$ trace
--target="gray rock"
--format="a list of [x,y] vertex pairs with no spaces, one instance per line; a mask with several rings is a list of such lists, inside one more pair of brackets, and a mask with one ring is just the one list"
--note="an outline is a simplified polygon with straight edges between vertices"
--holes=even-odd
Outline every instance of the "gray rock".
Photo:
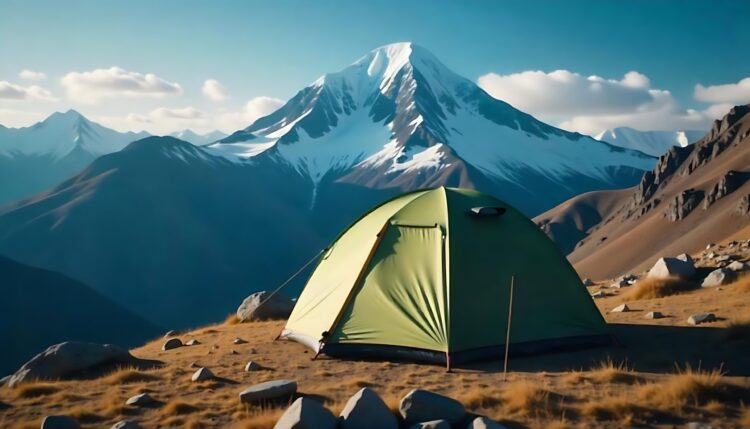
[[446,420],[451,423],[457,423],[465,416],[465,409],[461,403],[451,398],[431,392],[420,389],[414,389],[402,398],[399,407],[399,411],[406,422],[411,423],[426,422],[436,420]]
[[735,272],[742,272],[747,271],[750,267],[747,263],[742,262],[738,261],[734,261],[727,265],[726,269],[727,268]]
[[612,313],[627,312],[631,311],[627,304],[622,304],[616,307],[609,311]]
[[645,318],[650,319],[659,319],[664,317],[664,316],[661,312],[657,311],[650,311],[652,312],[648,312],[645,316]]
[[277,422],[273,429],[336,429],[338,421],[332,413],[319,402],[307,397],[300,397],[287,409]]
[[617,280],[608,287],[613,288],[620,288],[630,286],[630,283],[628,282],[629,281],[624,279],[621,279]]
[[695,274],[695,268],[692,259],[688,255],[688,260],[666,257],[660,258],[649,271],[647,277],[650,278],[665,278],[670,277],[689,278]]
[[247,372],[257,371],[263,369],[261,365],[256,362],[252,361],[250,361],[245,365],[244,370]]
[[181,333],[181,331],[177,330],[169,330],[164,336],[165,339],[168,338],[180,335]]
[[715,243],[710,243],[706,246],[706,250],[707,250],[715,246]]
[[261,291],[252,294],[247,297],[238,308],[236,313],[237,319],[241,322],[246,322],[252,320],[262,320],[285,319],[289,317],[294,306],[294,301],[291,300],[278,294],[271,295],[266,291]]
[[373,390],[365,387],[353,395],[347,402],[340,414],[340,429],[398,429],[398,424],[397,420],[385,403]]
[[712,313],[700,313],[689,316],[687,323],[693,325],[698,325],[698,324],[711,322],[716,320],[716,316]]
[[725,268],[720,268],[710,272],[703,281],[700,287],[711,287],[724,285],[733,282],[736,276],[735,272],[729,269]]
[[126,350],[115,345],[78,342],[65,342],[51,346],[27,362],[12,375],[8,382],[8,387],[13,387],[20,383],[33,380],[47,380],[64,379],[95,367],[100,369],[106,367],[116,368],[120,366],[135,366],[142,362],[134,357]]
[[65,416],[54,415],[52,416],[46,416],[43,420],[41,424],[41,429],[76,429],[80,428],[79,423],[73,417]]
[[197,382],[215,379],[215,376],[209,368],[201,367],[192,375],[191,379],[193,382]]
[[609,296],[609,294],[604,291],[599,291],[592,294],[591,295],[592,298],[603,298]]
[[486,417],[481,416],[475,418],[469,425],[467,429],[506,429],[506,426],[499,423],[493,421]]
[[721,256],[717,256],[715,259],[716,262],[729,262],[734,257],[731,255],[719,255]]
[[150,406],[154,405],[158,402],[147,393],[143,393],[130,397],[126,402],[127,405],[138,406]]
[[196,339],[191,339],[184,344],[187,346],[192,346],[198,345],[202,344]]
[[124,420],[116,423],[112,426],[111,425],[111,429],[142,429],[142,425],[141,427],[137,422],[130,420]]
[[738,201],[735,207],[735,213],[740,216],[745,216],[750,214],[750,193],[741,197]]
[[417,423],[409,427],[409,429],[451,429],[451,425],[449,421],[442,419],[438,419],[440,420],[436,420],[430,421]]
[[162,350],[165,351],[177,348],[184,346],[183,345],[182,341],[178,338],[173,337],[164,342],[163,347],[162,345]]
[[289,397],[295,394],[297,390],[297,384],[295,381],[285,380],[274,380],[254,385],[244,390],[239,395],[240,403],[251,403],[276,400]]
[[670,201],[664,214],[667,219],[673,222],[683,219],[698,206],[704,197],[704,191],[693,189],[686,189],[677,195]]
[[237,345],[242,344],[244,344],[248,342],[238,337],[233,340],[233,344]]
[[582,282],[584,286],[591,286],[595,284],[590,278],[584,278]]

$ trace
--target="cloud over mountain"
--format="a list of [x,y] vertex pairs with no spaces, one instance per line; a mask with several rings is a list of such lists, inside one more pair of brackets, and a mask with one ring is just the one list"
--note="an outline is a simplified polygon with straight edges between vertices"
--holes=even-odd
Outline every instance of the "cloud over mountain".
[[735,83],[704,86],[698,83],[694,89],[694,98],[697,100],[711,103],[732,104],[744,104],[750,102],[750,77],[747,77]]
[[56,99],[51,92],[37,85],[27,86],[16,85],[7,81],[0,81],[0,100],[35,100],[54,101]]
[[103,98],[112,97],[161,97],[183,93],[182,87],[177,83],[168,81],[152,73],[144,74],[127,70],[114,66],[107,69],[98,69],[82,72],[70,72],[62,78],[61,83],[71,98],[77,101],[89,103],[94,103]]
[[203,82],[202,88],[202,92],[210,99],[214,101],[223,101],[229,99],[229,94],[227,90],[218,80],[213,79],[209,79]]

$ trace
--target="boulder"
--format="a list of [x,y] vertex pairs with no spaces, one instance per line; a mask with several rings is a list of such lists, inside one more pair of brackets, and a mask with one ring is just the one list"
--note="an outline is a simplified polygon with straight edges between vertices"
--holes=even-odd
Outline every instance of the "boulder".
[[257,371],[263,369],[261,365],[256,362],[252,361],[250,361],[245,365],[244,370],[247,372]]
[[645,318],[650,319],[659,319],[664,317],[664,316],[661,312],[657,311],[650,311],[652,312],[648,312],[645,316]]
[[441,419],[440,420],[436,420],[425,422],[416,423],[408,428],[410,429],[451,429],[451,424],[447,420]]
[[371,389],[365,387],[360,390],[349,399],[340,414],[340,429],[398,429],[398,423],[396,418],[382,399]]
[[689,316],[687,323],[693,325],[698,325],[698,324],[711,322],[716,320],[716,316],[712,313],[700,313]]
[[289,317],[294,306],[294,301],[277,294],[272,295],[266,291],[260,291],[250,295],[244,300],[237,310],[236,314],[237,318],[241,323],[253,320],[262,320],[285,319]]
[[735,272],[742,272],[747,271],[750,267],[747,263],[742,262],[738,261],[734,261],[725,267]]
[[695,274],[695,268],[692,259],[688,256],[685,260],[676,258],[664,257],[660,258],[649,271],[647,277],[650,278],[665,278],[670,277],[689,278]]
[[131,397],[126,401],[127,406],[128,405],[142,407],[152,406],[158,403],[156,400],[147,393],[142,393]]
[[79,375],[89,370],[97,370],[114,369],[125,366],[138,366],[145,362],[132,356],[127,350],[111,344],[101,344],[71,341],[53,345],[27,362],[12,375],[8,381],[8,386],[13,387],[20,383],[33,380],[49,380],[64,379]]
[[711,287],[724,285],[733,282],[736,276],[735,272],[727,268],[720,268],[713,271],[706,276],[701,285],[701,287]]
[[486,417],[481,416],[475,418],[469,425],[467,429],[507,429],[504,425],[493,421]]
[[41,424],[41,429],[76,429],[80,428],[79,423],[74,418],[67,416],[54,415],[50,416],[46,416],[43,420]]
[[123,420],[118,422],[111,426],[111,429],[142,429],[142,425],[141,427],[137,422],[130,420]]
[[612,313],[627,312],[631,311],[627,304],[622,304],[616,307],[609,311]]
[[300,397],[287,409],[277,422],[273,429],[336,429],[338,421],[334,415],[318,401],[305,397]]
[[162,345],[162,350],[165,351],[177,348],[184,346],[183,345],[182,341],[178,338],[173,337],[164,342],[163,347]]
[[254,385],[240,392],[239,397],[241,403],[254,403],[258,402],[271,401],[288,398],[295,394],[297,390],[297,382],[288,380],[273,380]]
[[435,393],[420,389],[414,389],[402,398],[399,407],[400,413],[407,423],[411,423],[426,422],[436,420],[446,420],[452,424],[459,422],[465,416],[465,410],[462,404],[454,399]]
[[191,378],[192,382],[197,382],[209,380],[216,378],[210,369],[202,367],[195,371]]
[[191,346],[200,345],[201,343],[196,339],[191,339],[184,344],[187,346]]

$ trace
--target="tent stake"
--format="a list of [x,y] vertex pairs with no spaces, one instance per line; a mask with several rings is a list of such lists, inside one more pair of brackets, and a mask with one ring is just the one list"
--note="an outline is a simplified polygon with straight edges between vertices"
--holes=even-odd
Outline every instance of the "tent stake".
[[511,276],[510,290],[509,305],[507,327],[505,349],[504,360],[503,377],[503,381],[507,381],[507,370],[509,350],[511,330],[512,317],[513,299],[514,285],[515,275]]

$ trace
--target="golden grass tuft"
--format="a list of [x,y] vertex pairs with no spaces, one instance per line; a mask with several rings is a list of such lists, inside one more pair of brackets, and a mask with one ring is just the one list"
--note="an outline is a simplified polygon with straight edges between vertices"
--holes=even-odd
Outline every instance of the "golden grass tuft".
[[729,288],[736,289],[743,292],[750,292],[750,274],[745,274],[740,277],[734,282],[726,286]]
[[527,380],[520,380],[509,383],[501,392],[502,408],[503,412],[507,415],[516,416],[548,416],[553,413],[556,407],[550,391],[544,388],[537,383]]
[[59,391],[60,387],[54,384],[41,382],[30,382],[17,385],[14,389],[14,395],[16,399],[28,398],[32,398],[49,395]]
[[236,314],[232,313],[227,316],[223,324],[229,326],[236,325],[240,323],[240,321],[237,317]]
[[473,386],[466,389],[464,389],[459,399],[464,405],[466,407],[471,410],[493,408],[502,403],[501,396],[502,391],[495,390],[491,390],[478,386]]
[[106,383],[112,385],[126,384],[142,382],[147,382],[159,380],[157,375],[144,372],[130,368],[122,368],[106,376],[103,380]]
[[660,298],[688,291],[697,288],[694,284],[685,280],[677,278],[641,278],[629,290],[622,295],[623,299],[635,300]]
[[364,377],[355,377],[347,380],[341,383],[342,386],[347,387],[361,388],[366,387],[372,387],[378,384],[373,382],[369,379]]
[[161,414],[167,416],[180,416],[189,414],[199,411],[198,407],[190,403],[185,402],[180,400],[172,400],[167,403],[161,410]]
[[602,384],[603,383],[624,383],[631,384],[639,379],[635,372],[632,368],[628,366],[627,361],[616,363],[610,359],[602,362],[596,367],[585,374],[585,376],[593,382]]
[[238,423],[235,427],[239,429],[272,429],[285,410],[280,408],[262,407],[257,407],[252,409],[250,416],[249,416]]
[[647,412],[630,398],[624,395],[617,396],[611,395],[594,398],[581,406],[580,411],[581,415],[592,417],[597,420],[601,421],[608,420],[618,420],[624,427],[631,426],[636,420],[636,416],[643,416]]

